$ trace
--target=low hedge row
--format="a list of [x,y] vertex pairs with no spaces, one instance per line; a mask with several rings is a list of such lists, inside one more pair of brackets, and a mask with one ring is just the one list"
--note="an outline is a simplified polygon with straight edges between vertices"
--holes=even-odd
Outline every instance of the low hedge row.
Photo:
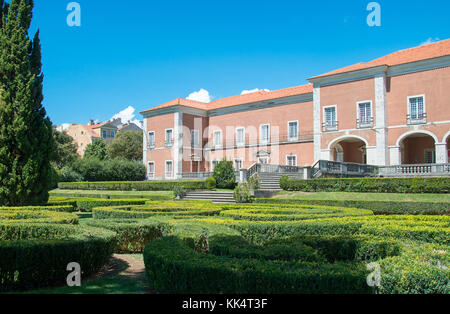
[[141,198],[135,199],[105,199],[95,198],[73,197],[54,197],[50,197],[49,204],[53,204],[68,205],[72,206],[72,212],[78,211],[87,212],[91,212],[94,207],[110,206],[133,205],[143,205],[149,200]]
[[366,178],[332,179],[320,179],[298,180],[292,180],[287,177],[283,177],[280,181],[281,189],[288,191],[323,192],[337,192],[341,191],[348,192],[366,192],[389,193],[450,193],[450,177],[442,177],[436,178],[432,177],[398,178]]
[[116,234],[108,230],[64,224],[6,222],[0,219],[0,292],[37,289],[61,284],[65,284],[68,273],[66,269],[69,263],[76,262],[80,264],[83,276],[87,276],[96,272],[109,260],[115,246]]
[[17,223],[29,224],[34,223],[41,223],[64,224],[71,224],[73,225],[78,224],[78,216],[74,214],[70,213],[53,211],[33,210],[18,209],[14,209],[6,210],[4,209],[0,211],[0,222],[4,225],[12,224]]
[[310,205],[333,206],[366,209],[373,211],[375,215],[450,215],[450,203],[446,202],[411,202],[391,201],[361,200],[332,200],[310,199],[256,199],[254,202],[262,204],[269,204],[281,206],[297,204],[295,205]]
[[3,211],[9,211],[14,210],[19,211],[23,210],[24,211],[46,211],[65,212],[70,213],[74,211],[74,208],[72,204],[62,203],[58,204],[56,204],[45,206],[35,206],[15,207],[0,207],[0,213]]
[[169,234],[174,229],[167,223],[156,221],[124,219],[119,220],[115,219],[106,219],[104,220],[92,220],[85,222],[88,226],[108,229],[117,233],[117,245],[115,249],[115,253],[142,253],[145,246],[151,241]]
[[61,182],[57,185],[59,189],[72,190],[104,190],[117,191],[115,190],[124,191],[173,191],[174,187],[178,185],[182,185],[186,190],[202,190],[206,189],[206,181],[143,181],[141,182],[71,182],[69,183]]
[[86,193],[80,192],[74,193],[50,192],[50,199],[57,198],[88,198],[111,199],[143,199],[155,201],[168,201],[173,199],[173,196],[162,194],[143,195],[141,194],[114,194],[106,192],[102,193]]
[[260,204],[258,205],[243,206],[229,205],[223,206],[224,211],[219,214],[222,216],[240,220],[259,221],[290,221],[314,219],[353,216],[368,216],[373,215],[373,211],[362,209],[331,207],[307,205],[285,205],[281,208],[273,205]]
[[222,209],[219,206],[215,205],[211,202],[203,202],[181,201],[176,202],[170,201],[166,202],[163,201],[159,202],[147,202],[146,205],[136,206],[121,206],[103,207],[93,208],[93,217],[96,219],[116,219],[120,218],[125,219],[138,219],[159,216],[182,216],[186,217],[191,216],[211,216],[219,214]]

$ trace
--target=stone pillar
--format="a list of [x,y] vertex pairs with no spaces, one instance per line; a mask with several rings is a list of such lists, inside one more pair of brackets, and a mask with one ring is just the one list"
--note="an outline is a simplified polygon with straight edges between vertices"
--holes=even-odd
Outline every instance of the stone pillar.
[[242,168],[241,170],[240,168],[239,175],[239,183],[246,183],[247,181],[247,169]]
[[149,170],[148,167],[147,157],[148,149],[148,132],[148,125],[147,118],[144,117],[143,124],[143,162],[147,170],[146,171],[146,179],[147,178]]
[[173,148],[174,170],[174,175],[175,179],[182,179],[182,175],[183,169],[182,170],[183,160],[183,127],[182,129],[183,121],[183,113],[178,111],[174,113],[174,144]]
[[439,164],[443,164],[448,163],[448,154],[447,147],[446,143],[437,143],[435,144],[436,156],[436,163]]
[[373,146],[369,147],[366,147],[366,154],[367,164],[370,165],[378,165],[378,158],[377,151],[377,147]]
[[314,122],[314,162],[320,161],[321,157],[321,116],[320,93],[320,85],[318,84],[314,84],[313,95],[313,108],[314,118],[313,116]]
[[382,166],[388,165],[388,159],[387,120],[387,107],[386,84],[386,75],[387,74],[383,73],[376,76],[374,80],[375,82],[375,111],[376,127],[375,125],[376,133],[376,157],[376,161],[375,165]]
[[389,147],[390,159],[390,165],[392,166],[396,166],[401,165],[401,150],[400,146],[392,146],[394,147]]

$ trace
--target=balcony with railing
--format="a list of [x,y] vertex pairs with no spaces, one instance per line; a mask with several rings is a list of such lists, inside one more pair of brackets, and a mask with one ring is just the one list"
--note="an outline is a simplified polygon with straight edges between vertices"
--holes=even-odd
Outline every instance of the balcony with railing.
[[261,146],[267,146],[285,144],[295,143],[310,142],[314,140],[314,135],[312,132],[304,133],[300,133],[294,136],[287,134],[282,134],[277,136],[273,135],[268,139],[262,139],[258,137],[254,137],[246,138],[245,141],[240,140],[238,141],[235,139],[223,141],[220,145],[216,145],[212,142],[207,143],[204,147],[205,150],[211,150],[230,149],[250,147]]
[[413,125],[426,124],[427,122],[427,115],[426,113],[422,113],[420,114],[413,114],[415,115],[408,114],[407,117],[407,125]]
[[379,175],[383,177],[400,177],[423,176],[450,176],[450,164],[413,164],[409,165],[405,165],[389,166],[379,167]]
[[372,128],[374,125],[374,121],[373,117],[368,117],[370,118],[362,119],[357,119],[357,128],[359,129]]
[[338,121],[327,121],[329,122],[325,122],[322,124],[322,128],[323,132],[328,132],[337,131],[339,126],[339,125]]

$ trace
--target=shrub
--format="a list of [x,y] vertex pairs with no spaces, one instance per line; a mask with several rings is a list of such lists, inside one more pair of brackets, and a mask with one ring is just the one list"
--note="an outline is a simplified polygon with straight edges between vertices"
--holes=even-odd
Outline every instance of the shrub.
[[132,194],[114,193],[110,191],[100,192],[95,192],[87,191],[89,192],[77,191],[51,191],[49,201],[52,202],[65,199],[66,200],[71,200],[74,198],[88,198],[111,199],[143,199],[155,201],[163,201],[172,200],[173,196],[169,193],[161,192],[163,193],[141,194]]
[[235,172],[233,166],[233,162],[231,161],[223,160],[217,164],[214,170],[214,177],[216,181],[217,185],[218,188],[225,189],[232,189],[235,187],[236,183],[236,179]]
[[72,202],[66,202],[68,203],[63,202],[59,203],[60,202],[53,202],[55,203],[50,203],[46,206],[36,206],[14,207],[0,207],[0,212],[6,210],[14,210],[21,211],[19,210],[30,211],[48,211],[65,212],[70,213],[75,211],[75,208]]
[[146,172],[145,165],[141,162],[116,159],[103,161],[93,158],[83,158],[74,162],[72,166],[74,171],[80,174],[83,178],[83,180],[95,182],[108,181],[141,181],[145,180]]
[[110,206],[133,205],[143,205],[146,203],[147,199],[104,199],[84,198],[76,199],[77,205],[77,209],[80,211],[90,212],[95,207]]
[[450,215],[450,204],[447,202],[424,202],[402,201],[389,201],[367,200],[332,200],[310,199],[256,199],[254,202],[264,204],[271,204],[281,206],[288,204],[307,205],[315,205],[330,206],[347,207],[372,210],[377,215]]
[[141,181],[137,182],[127,181],[121,181],[119,182],[76,182],[66,183],[62,182],[58,184],[59,189],[68,190],[83,190],[128,191],[173,191],[175,185],[180,184],[187,190],[204,190],[206,182],[204,181]]
[[385,193],[450,193],[450,177],[434,178],[425,177],[423,178],[369,178],[335,179],[322,179],[300,180],[293,180],[283,177],[280,183],[282,189],[289,191],[322,192],[362,192]]
[[183,199],[187,194],[187,193],[182,184],[178,184],[174,187],[173,191],[175,198],[179,199]]
[[83,176],[79,173],[74,170],[70,167],[69,166],[65,166],[60,170],[58,172],[58,176],[59,182],[79,182],[83,181]]
[[205,185],[206,189],[211,190],[215,190],[217,185],[216,183],[216,179],[214,177],[210,177],[206,179],[206,181]]
[[254,190],[255,191],[260,189],[261,187],[261,182],[258,174],[257,174],[253,176],[248,180],[248,183],[250,190]]
[[249,186],[249,185],[245,183],[241,183],[235,188],[234,193],[234,198],[237,203],[249,203],[253,202],[253,197],[250,191]]
[[127,220],[129,219],[121,220],[110,219],[108,220],[92,220],[85,222],[88,226],[108,229],[117,233],[117,245],[115,249],[115,253],[142,253],[146,245],[151,241],[169,234],[172,230],[168,223],[145,220]]

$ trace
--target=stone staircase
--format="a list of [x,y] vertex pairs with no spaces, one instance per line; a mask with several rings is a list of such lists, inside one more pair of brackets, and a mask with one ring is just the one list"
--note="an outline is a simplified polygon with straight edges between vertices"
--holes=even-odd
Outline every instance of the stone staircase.
[[188,192],[186,196],[182,199],[187,201],[190,200],[204,200],[211,201],[215,203],[235,203],[234,197],[233,196],[233,192],[223,192],[203,191],[200,191],[196,192]]
[[280,180],[283,175],[287,175],[289,178],[294,179],[302,179],[302,175],[300,174],[292,173],[294,174],[273,173],[267,173],[261,172],[263,173],[258,173],[259,179],[260,177],[261,186],[261,190],[264,191],[280,191],[282,190],[280,186]]

